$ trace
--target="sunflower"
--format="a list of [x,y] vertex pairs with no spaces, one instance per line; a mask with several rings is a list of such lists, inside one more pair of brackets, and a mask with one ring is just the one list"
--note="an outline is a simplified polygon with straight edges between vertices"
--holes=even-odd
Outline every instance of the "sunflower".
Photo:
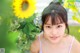
[[33,15],[36,9],[36,5],[34,4],[36,4],[36,0],[14,0],[13,5],[14,12],[15,16],[17,16],[19,18],[28,18]]

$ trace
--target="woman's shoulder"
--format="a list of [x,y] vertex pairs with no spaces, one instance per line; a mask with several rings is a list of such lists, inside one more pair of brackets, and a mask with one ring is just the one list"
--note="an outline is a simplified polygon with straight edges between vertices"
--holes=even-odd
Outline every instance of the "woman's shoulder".
[[80,53],[80,43],[75,37],[73,44],[73,49],[72,49],[74,53]]
[[40,34],[38,35],[36,35],[36,37],[34,41],[32,42],[30,50],[32,53],[38,53],[39,52],[40,44],[39,40]]
[[[72,35],[68,35],[67,38],[68,42],[72,43],[72,47],[71,51],[72,49],[71,53],[80,53],[80,41],[77,40],[76,37],[75,37]],[[73,40],[73,44],[72,42]]]
[[65,36],[67,40],[71,40],[76,38],[72,35],[65,34],[67,35]]
[[36,36],[35,40],[33,41],[31,45],[34,46],[38,47],[39,43],[39,36]]
[[80,53],[80,43],[74,36],[70,35],[67,37],[71,40],[72,39],[73,40],[72,49],[72,53]]
[[39,49],[39,42],[37,38],[32,42],[30,49],[30,52],[33,53],[38,53]]
[[40,40],[42,37],[42,33],[43,35],[42,31],[40,34],[36,35],[35,39],[32,43],[31,46],[31,50],[34,51],[39,51],[40,47]]
[[73,38],[76,38],[74,36],[66,34],[65,37],[66,40],[70,42],[71,42]]

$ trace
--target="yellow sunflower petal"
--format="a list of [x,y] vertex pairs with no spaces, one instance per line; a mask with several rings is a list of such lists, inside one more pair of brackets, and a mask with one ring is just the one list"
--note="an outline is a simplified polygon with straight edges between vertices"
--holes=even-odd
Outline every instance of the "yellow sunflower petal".
[[[14,0],[13,5],[13,7],[14,11],[13,11],[16,17],[17,16],[19,18],[28,18],[33,15],[36,9],[36,0]],[[29,3],[26,4],[28,4],[28,8],[27,9],[23,11],[22,9],[22,5],[24,1]]]

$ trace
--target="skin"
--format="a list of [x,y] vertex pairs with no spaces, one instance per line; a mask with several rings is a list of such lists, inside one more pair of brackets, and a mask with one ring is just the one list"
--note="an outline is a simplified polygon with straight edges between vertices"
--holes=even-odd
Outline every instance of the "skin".
[[[65,34],[65,30],[66,28],[65,23],[59,23],[60,21],[59,22],[58,20],[58,24],[54,25],[51,24],[51,18],[49,15],[49,19],[45,25],[44,23],[44,30],[42,34],[40,34],[40,38],[42,45],[41,44],[42,50],[42,52],[45,53],[54,53],[52,52],[57,53],[68,53],[71,42],[73,38],[71,35],[69,35]],[[38,39],[38,37],[36,37],[36,40],[32,43],[31,48],[31,53],[39,53],[40,47],[40,43]],[[71,49],[71,53],[80,53],[80,44],[74,37],[74,41]]]

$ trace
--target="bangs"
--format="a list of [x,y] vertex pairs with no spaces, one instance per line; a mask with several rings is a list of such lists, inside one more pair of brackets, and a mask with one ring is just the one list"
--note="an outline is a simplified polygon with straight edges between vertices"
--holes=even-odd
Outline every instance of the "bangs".
[[64,23],[64,21],[61,16],[57,14],[52,14],[52,13],[46,17],[45,24],[48,22],[49,18],[51,18],[51,24],[54,25],[62,23]]

